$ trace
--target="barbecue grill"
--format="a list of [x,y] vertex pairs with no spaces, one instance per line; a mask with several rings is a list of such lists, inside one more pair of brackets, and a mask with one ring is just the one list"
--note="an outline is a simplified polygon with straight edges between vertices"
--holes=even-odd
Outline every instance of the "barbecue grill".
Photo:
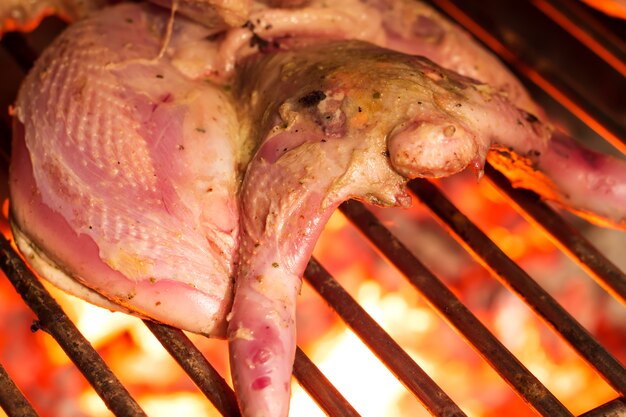
[[[435,6],[469,31],[502,59],[523,81],[554,122],[591,146],[606,152],[626,153],[626,25],[618,19],[609,18],[575,0],[533,0],[510,2],[491,0],[432,0]],[[617,392],[616,398],[583,413],[581,417],[626,416],[626,370],[619,360],[466,216],[445,195],[445,184],[416,179],[410,183],[410,189],[446,232],[459,242],[473,259],[525,303]],[[364,205],[350,200],[339,209],[385,259],[401,272],[412,286],[430,305],[500,376],[520,396],[527,407],[527,414],[553,417],[573,415],[545,385],[489,331],[448,285],[431,271]],[[0,236],[1,266],[7,277],[37,317],[32,330],[40,329],[52,335],[110,409],[116,416],[141,416],[145,413],[38,280],[28,269],[6,239]],[[434,380],[365,310],[317,260],[310,259],[304,278],[405,387],[434,417],[466,416],[465,412]],[[548,234],[558,247],[576,262],[608,293],[622,304],[626,304],[626,275],[584,236],[582,225],[542,201],[532,192],[512,188],[508,181],[488,165],[484,175],[533,226]],[[143,322],[223,416],[239,416],[234,394],[226,382],[188,337],[180,330],[149,321]],[[27,34],[7,34],[2,39],[0,53],[2,81],[0,103],[4,109],[13,101],[20,80],[49,40],[65,26],[59,19],[46,19],[37,31]],[[357,412],[302,350],[298,348],[293,375],[324,412],[331,416],[359,416]],[[37,416],[36,412],[0,363],[0,405],[9,416]],[[0,126],[3,179],[6,175],[10,150],[10,119],[3,111]],[[6,197],[6,182],[0,189]]]

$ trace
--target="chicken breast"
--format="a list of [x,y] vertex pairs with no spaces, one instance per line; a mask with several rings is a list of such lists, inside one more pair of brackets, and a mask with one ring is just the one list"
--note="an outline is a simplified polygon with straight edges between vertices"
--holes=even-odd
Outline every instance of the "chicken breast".
[[[239,152],[237,115],[223,88],[186,77],[169,57],[158,58],[168,14],[149,6],[123,5],[76,24],[53,43],[25,80],[15,107],[16,123],[10,181],[13,221],[21,250],[38,260],[33,265],[46,277],[48,267],[65,274],[53,273],[55,283],[69,291],[111,308],[115,305],[198,333],[221,335],[229,308],[239,229],[237,200]],[[202,36],[204,30],[189,22],[177,29],[177,38],[186,41],[193,35]]]

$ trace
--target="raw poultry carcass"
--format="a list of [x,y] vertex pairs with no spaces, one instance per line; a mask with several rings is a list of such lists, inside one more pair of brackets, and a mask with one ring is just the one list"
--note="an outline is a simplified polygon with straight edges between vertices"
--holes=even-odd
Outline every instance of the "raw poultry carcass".
[[[551,138],[551,130],[521,86],[497,61],[427,7],[408,2],[340,0],[331,7],[315,1],[301,7],[275,9],[255,3],[245,25],[220,32],[176,15],[172,23],[170,12],[152,5],[126,4],[107,9],[71,26],[43,55],[25,81],[15,107],[16,120],[11,175],[12,220],[18,246],[40,274],[66,290],[108,308],[119,309],[210,336],[229,337],[235,387],[245,416],[284,416],[288,413],[289,387],[295,345],[294,308],[303,269],[328,216],[345,199],[356,198],[384,206],[407,206],[411,201],[403,186],[409,178],[448,176],[470,167],[480,175],[487,157],[513,179],[574,210],[623,228],[625,223],[626,169],[622,162],[577,148],[570,139]],[[350,30],[366,20],[369,25],[356,33]],[[563,176],[559,167],[564,161],[571,165]]]
[[[230,307],[231,284],[238,239],[238,155],[244,147],[238,142],[236,112],[229,97],[221,87],[189,79],[168,59],[157,59],[167,18],[152,7],[123,6],[100,13],[97,18],[76,23],[44,53],[22,88],[16,107],[16,129],[11,177],[12,212],[21,249],[32,256],[37,270],[61,287],[110,308],[111,302],[145,315],[201,333],[219,335]],[[172,38],[171,46],[205,34],[202,26],[190,25]],[[66,280],[64,274],[49,268],[50,264],[57,265],[74,279]],[[85,283],[91,290],[76,287]]]
[[[545,146],[550,130],[525,112],[514,107],[500,95],[469,79],[443,69],[425,58],[401,54],[359,41],[335,41],[283,52],[251,57],[243,63],[237,74],[235,93],[242,101],[244,132],[261,143],[246,172],[241,194],[241,247],[234,302],[229,325],[230,353],[238,394],[248,408],[243,414],[256,415],[252,410],[276,408],[274,397],[259,393],[263,387],[276,392],[285,391],[290,378],[291,362],[285,363],[284,357],[294,358],[294,301],[300,286],[300,279],[317,238],[330,214],[343,201],[353,197],[383,206],[409,206],[410,198],[403,188],[408,178],[450,176],[470,166],[480,171],[493,140],[524,154],[531,154]],[[276,411],[267,415],[285,415]]]
[[[108,5],[118,4],[119,0],[3,0],[0,4],[0,36],[3,32],[12,31],[29,31],[36,27],[44,17],[51,15],[57,15],[69,21],[74,21],[84,18],[90,14]],[[243,24],[249,15],[253,4],[252,0],[151,0],[156,4],[171,8],[184,15],[204,24],[214,33],[226,28]]]

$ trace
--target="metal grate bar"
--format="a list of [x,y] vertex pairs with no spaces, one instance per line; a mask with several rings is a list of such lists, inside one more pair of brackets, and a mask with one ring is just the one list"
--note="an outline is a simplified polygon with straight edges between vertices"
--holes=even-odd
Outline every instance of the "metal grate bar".
[[240,413],[234,392],[227,383],[185,334],[182,330],[148,320],[144,320],[144,323],[170,354],[174,358],[207,398],[211,401],[218,411],[225,417],[240,417]]
[[503,253],[485,234],[464,215],[432,184],[425,180],[416,180],[409,184],[410,188],[447,228],[460,243],[495,276],[505,285],[516,293],[541,317],[565,339],[616,391],[623,395],[626,391],[626,368],[590,335],[569,313],[514,262]]
[[571,0],[532,0],[533,4],[554,21],[561,26],[570,34],[623,75],[626,76],[626,43],[609,30],[590,14],[579,1]]
[[6,411],[9,416],[16,417],[37,417],[38,415],[30,403],[9,376],[4,367],[0,363],[0,406]]
[[[237,417],[241,416],[234,391],[185,334],[182,330],[148,320],[144,320],[145,324],[194,382],[205,396],[209,399],[220,413],[226,417]],[[329,416],[344,417],[358,417],[359,415],[332,384],[325,377],[308,357],[298,348],[294,365],[294,375],[311,396]]]
[[[571,36],[555,23],[528,2],[503,2],[495,0],[430,0],[455,21],[465,28],[497,54],[500,58],[559,102],[615,147],[626,154],[626,127],[623,123],[623,114],[615,110],[621,108],[622,97],[614,94],[625,84],[624,77],[612,68],[592,52],[572,42]],[[613,87],[600,91],[596,86],[599,78]]]
[[4,236],[0,236],[0,266],[23,299],[39,318],[38,327],[51,335],[63,349],[68,356],[77,366],[110,410],[118,416],[146,416],[143,411],[91,345],[82,335],[65,314],[61,308],[26,266],[23,261],[14,251],[9,242]]
[[618,398],[600,406],[581,415],[578,417],[622,417],[626,415],[626,401],[623,396]]
[[342,211],[389,260],[400,270],[446,321],[452,325],[472,346],[532,408],[542,415],[551,417],[572,415],[562,403],[514,356],[496,338],[435,275],[431,272],[387,229],[360,203],[351,200],[340,207]]
[[577,262],[598,284],[604,288],[614,297],[626,304],[626,274],[617,267],[583,236],[579,231],[569,224],[549,206],[541,200],[537,194],[531,191],[513,187],[506,177],[487,163],[485,173],[489,180],[508,196],[511,205],[535,225],[539,227],[549,235],[555,244]]
[[293,373],[300,384],[311,396],[320,407],[325,411],[328,416],[337,417],[360,417],[360,415],[332,384],[328,380],[325,376],[298,346],[296,354]]
[[315,290],[320,294],[348,325],[394,374],[422,403],[433,415],[445,417],[465,416],[465,414],[448,396],[413,360],[369,315],[349,294],[313,257],[309,262],[305,271],[305,277]]

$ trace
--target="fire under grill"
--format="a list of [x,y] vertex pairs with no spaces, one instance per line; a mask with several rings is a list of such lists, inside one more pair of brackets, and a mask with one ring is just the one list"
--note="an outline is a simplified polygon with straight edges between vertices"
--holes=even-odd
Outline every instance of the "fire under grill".
[[[626,153],[626,25],[620,20],[608,18],[574,0],[533,0],[513,2],[466,0],[433,0],[434,5],[470,31],[513,69],[551,116],[553,121],[601,150]],[[425,205],[437,221],[478,263],[527,305],[615,390],[618,397],[580,414],[585,417],[626,416],[626,370],[621,362],[560,304],[451,202],[438,183],[416,179],[409,184],[417,203]],[[527,413],[553,417],[574,415],[559,400],[481,321],[439,277],[430,270],[364,205],[350,200],[339,209],[385,259],[404,275],[415,291],[487,362],[527,405]],[[37,317],[31,329],[45,331],[53,337],[113,413],[118,416],[141,416],[146,414],[108,366],[19,257],[7,239],[0,237],[1,267],[12,284]],[[345,323],[432,415],[446,417],[466,415],[460,407],[365,310],[317,260],[311,259],[305,273],[305,280],[332,308]],[[501,174],[487,165],[485,176],[533,226],[542,230],[597,283],[623,306],[626,302],[626,275],[610,261],[562,214],[543,202],[532,192],[513,188]],[[149,321],[143,322],[223,416],[239,416],[234,393],[221,375],[182,331]],[[20,80],[46,44],[65,24],[50,18],[37,31],[27,34],[7,34],[2,40],[0,53],[2,82],[1,104],[4,109],[13,101]],[[294,376],[324,412],[331,416],[359,416],[357,412],[299,347],[295,359]],[[10,416],[37,416],[36,412],[0,363],[0,406]],[[10,154],[10,119],[4,110],[0,130],[5,178]]]

